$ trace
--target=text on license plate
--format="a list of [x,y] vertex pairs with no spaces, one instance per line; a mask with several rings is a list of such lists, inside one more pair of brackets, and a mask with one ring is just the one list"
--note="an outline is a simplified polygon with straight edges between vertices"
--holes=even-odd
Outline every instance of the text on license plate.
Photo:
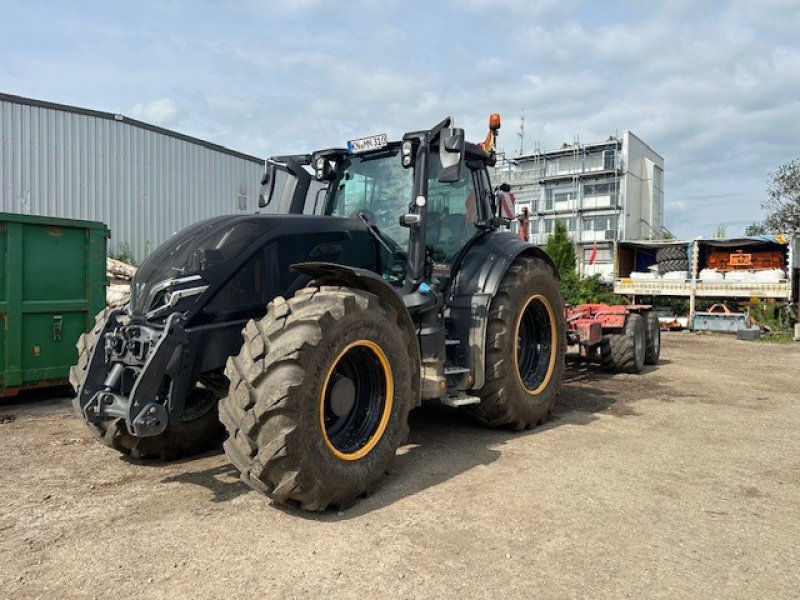
[[347,146],[348,152],[352,154],[366,152],[379,149],[388,145],[386,134],[377,135],[348,141]]

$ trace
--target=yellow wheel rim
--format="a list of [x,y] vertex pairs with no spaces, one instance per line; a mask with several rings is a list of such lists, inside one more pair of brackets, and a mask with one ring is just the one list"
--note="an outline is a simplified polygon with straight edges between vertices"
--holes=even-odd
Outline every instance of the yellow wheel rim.
[[[522,388],[531,396],[537,395],[547,388],[555,369],[558,345],[558,330],[554,311],[549,301],[543,295],[537,294],[529,297],[517,315],[513,339],[515,372]],[[522,347],[520,337],[521,333],[535,338],[527,347]],[[549,357],[542,356],[542,351],[548,351]],[[547,327],[542,327],[545,318]],[[549,329],[549,331],[540,331],[540,329]]]
[[[337,355],[328,368],[320,389],[319,404],[319,419],[320,429],[326,446],[333,455],[341,460],[354,461],[362,458],[371,452],[384,434],[390,418],[393,404],[393,377],[390,364],[382,348],[373,341],[363,339],[347,344]],[[382,405],[378,414],[378,403]]]

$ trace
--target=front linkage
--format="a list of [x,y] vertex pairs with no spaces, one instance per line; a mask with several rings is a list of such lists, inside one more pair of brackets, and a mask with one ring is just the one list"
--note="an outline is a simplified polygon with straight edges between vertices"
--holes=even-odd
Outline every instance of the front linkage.
[[88,365],[86,380],[78,393],[78,403],[85,419],[92,424],[115,418],[122,419],[131,435],[138,437],[156,436],[164,432],[171,419],[180,419],[184,406],[184,399],[191,384],[191,364],[188,337],[184,329],[185,316],[178,312],[172,313],[161,328],[133,323],[123,310],[113,310],[99,335]]

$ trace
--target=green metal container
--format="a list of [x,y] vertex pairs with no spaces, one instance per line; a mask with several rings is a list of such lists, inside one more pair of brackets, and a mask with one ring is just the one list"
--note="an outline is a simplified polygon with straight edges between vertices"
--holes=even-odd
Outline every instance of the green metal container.
[[80,335],[94,324],[94,316],[105,306],[106,272],[106,245],[109,232],[104,223],[5,213],[0,213],[0,355],[0,396],[13,395],[21,389],[65,383],[68,379],[69,368],[77,361],[76,343]]

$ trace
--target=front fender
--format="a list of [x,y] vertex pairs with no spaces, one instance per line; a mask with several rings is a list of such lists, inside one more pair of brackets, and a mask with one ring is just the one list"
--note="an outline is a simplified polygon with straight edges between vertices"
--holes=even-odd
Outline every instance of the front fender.
[[371,293],[377,296],[397,312],[401,326],[410,339],[415,340],[414,351],[411,356],[414,366],[412,370],[414,379],[413,386],[416,396],[416,405],[420,404],[420,383],[421,361],[418,342],[416,344],[416,329],[408,310],[402,300],[393,287],[375,273],[369,270],[340,264],[323,262],[305,262],[291,265],[291,269],[313,277],[318,284],[327,285],[336,284],[363,290]]

